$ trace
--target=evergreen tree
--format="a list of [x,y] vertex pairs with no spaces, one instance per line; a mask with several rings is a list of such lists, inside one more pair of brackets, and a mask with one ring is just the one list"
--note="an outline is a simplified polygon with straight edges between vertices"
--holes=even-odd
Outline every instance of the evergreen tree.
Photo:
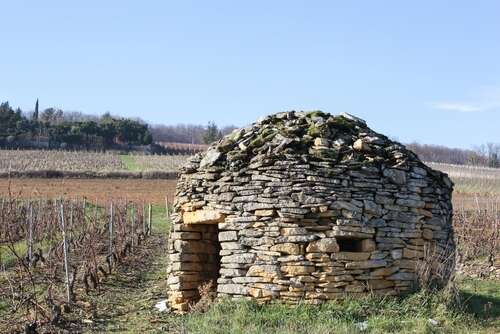
[[35,108],[32,119],[36,122],[38,122],[39,114],[39,100],[37,99],[36,101]]
[[203,137],[203,138],[205,144],[210,144],[216,141],[221,138],[221,134],[217,126],[214,122],[209,122],[205,133]]

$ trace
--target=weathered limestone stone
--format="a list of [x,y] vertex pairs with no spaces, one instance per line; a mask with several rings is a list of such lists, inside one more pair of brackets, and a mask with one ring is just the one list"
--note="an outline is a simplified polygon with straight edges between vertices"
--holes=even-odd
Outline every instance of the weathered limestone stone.
[[314,146],[318,146],[327,147],[329,146],[329,140],[325,138],[316,138],[314,141]]
[[335,276],[332,276],[331,279],[335,282],[349,282],[354,280],[354,277],[351,275],[339,275]]
[[416,258],[422,258],[423,256],[423,251],[419,251],[407,248],[404,248],[403,251],[403,258],[411,258],[409,259]]
[[401,185],[405,184],[406,180],[406,174],[404,171],[396,169],[386,169],[383,171],[383,175],[389,179],[392,182],[396,184]]
[[271,209],[262,209],[258,210],[255,210],[254,214],[257,216],[273,216],[273,215],[275,211]]
[[394,281],[382,280],[368,280],[367,282],[367,286],[369,290],[377,290],[390,288],[395,286]]
[[329,253],[333,252],[337,252],[339,251],[339,247],[335,238],[323,238],[318,240],[310,242],[306,249],[306,252],[325,252]]
[[221,242],[228,241],[233,241],[238,240],[238,233],[235,231],[226,231],[222,232],[219,232],[218,236],[218,240]]
[[207,210],[199,210],[191,212],[183,212],[183,220],[184,224],[217,224],[224,221],[224,217],[219,211],[215,210],[211,210],[205,209]]
[[279,278],[281,277],[281,273],[278,266],[276,265],[254,265],[249,268],[249,269],[246,275],[247,276],[255,276],[267,278],[272,279]]
[[271,246],[270,250],[273,251],[279,252],[292,255],[298,255],[302,253],[301,249],[301,245],[293,243],[283,243],[281,244],[277,244],[273,246]]
[[348,269],[365,269],[376,268],[385,267],[387,264],[387,262],[383,260],[366,260],[368,261],[351,262],[347,262],[345,266],[347,270]]
[[285,265],[280,268],[283,273],[289,276],[305,275],[311,273],[315,270],[314,266],[293,265]]
[[[194,155],[181,170],[177,186],[168,245],[168,301],[173,310],[184,312],[200,298],[198,288],[210,281],[214,294],[231,298],[253,298],[260,302],[282,299],[288,303],[319,303],[347,295],[362,296],[371,293],[382,295],[396,295],[410,292],[415,288],[418,270],[426,263],[424,251],[431,244],[453,259],[452,203],[451,198],[453,185],[447,176],[428,167],[402,145],[370,129],[364,121],[348,114],[336,116],[321,112],[303,112],[291,111],[268,116],[249,126],[236,130],[210,146],[206,152]],[[445,272],[432,278],[443,286],[452,272]]]
[[382,268],[376,269],[370,272],[370,275],[373,276],[387,276],[392,274],[398,271],[399,269],[399,267],[388,267],[386,268]]
[[376,244],[374,240],[370,239],[363,239],[361,242],[361,251],[364,252],[370,252],[375,250],[376,248]]
[[215,253],[215,249],[216,249],[214,244],[202,242],[200,241],[191,241],[175,240],[174,244],[174,248],[177,252],[184,253],[192,253],[196,254],[200,253],[211,254]]
[[359,151],[370,151],[370,146],[365,142],[362,139],[358,139],[354,142],[353,146],[354,150]]
[[245,295],[247,291],[247,289],[244,285],[240,284],[218,284],[217,287],[217,292],[221,293],[230,294]]
[[433,231],[430,229],[423,229],[422,233],[422,237],[427,240],[432,240],[433,238]]
[[415,273],[404,272],[401,272],[394,274],[385,278],[385,279],[390,280],[400,280],[405,281],[403,280],[408,280],[412,281],[416,279],[416,277]]
[[340,252],[332,254],[332,259],[340,261],[364,261],[369,259],[371,253],[367,252]]
[[243,253],[241,254],[236,254],[228,256],[225,256],[221,257],[221,263],[231,263],[246,264],[253,263],[254,259],[255,259],[256,255],[252,253]]
[[391,251],[391,257],[396,260],[399,259],[401,259],[403,256],[403,250],[401,249],[394,249],[392,250]]

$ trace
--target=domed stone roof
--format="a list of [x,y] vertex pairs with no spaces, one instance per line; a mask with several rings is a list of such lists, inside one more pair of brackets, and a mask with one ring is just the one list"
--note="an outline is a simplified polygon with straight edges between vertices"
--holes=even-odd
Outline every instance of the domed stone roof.
[[182,169],[181,173],[203,172],[204,170],[215,171],[219,167],[232,171],[236,171],[242,168],[257,168],[278,160],[297,160],[317,166],[333,166],[337,168],[366,170],[372,167],[381,168],[395,168],[401,170],[407,170],[412,166],[423,168],[439,181],[446,182],[447,188],[452,186],[450,180],[439,171],[433,171],[421,162],[416,155],[399,143],[390,140],[385,136],[375,132],[369,128],[364,120],[345,113],[336,116],[319,111],[311,112],[298,112],[292,111],[270,115],[244,128],[238,129],[212,145],[206,152],[197,155]]
[[348,114],[336,116],[321,112],[299,112],[291,111],[268,116],[246,127],[234,131],[209,147],[206,152],[195,156],[183,167],[177,187],[169,249],[171,261],[169,266],[170,302],[175,309],[184,310],[197,298],[197,287],[209,280],[219,295],[246,296],[265,301],[275,298],[297,301],[317,302],[349,293],[361,294],[371,292],[398,294],[413,290],[418,279],[418,266],[422,266],[430,249],[443,255],[453,251],[451,224],[451,195],[453,184],[446,175],[427,166],[402,145],[370,129],[363,120]]

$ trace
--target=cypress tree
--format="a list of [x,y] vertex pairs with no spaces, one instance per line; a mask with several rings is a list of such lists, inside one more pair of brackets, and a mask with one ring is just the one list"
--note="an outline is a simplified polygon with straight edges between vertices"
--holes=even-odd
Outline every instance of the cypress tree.
[[39,113],[39,101],[37,98],[35,106],[35,110],[33,114],[33,120],[38,121]]

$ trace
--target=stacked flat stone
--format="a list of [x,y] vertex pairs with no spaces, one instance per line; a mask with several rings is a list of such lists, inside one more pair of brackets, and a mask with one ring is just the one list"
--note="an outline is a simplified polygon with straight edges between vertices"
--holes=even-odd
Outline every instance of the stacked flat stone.
[[[415,290],[420,268],[430,253],[434,260],[453,256],[454,248],[451,225],[452,213],[451,197],[453,184],[446,175],[423,164],[416,155],[403,146],[368,128],[364,121],[349,114],[335,116],[320,112],[298,112],[292,111],[271,115],[247,127],[235,131],[209,147],[206,153],[195,155],[182,170],[177,186],[169,245],[168,285],[169,303],[174,310],[185,311],[199,298],[198,287],[211,280],[218,296],[255,298],[259,301],[279,299],[294,303],[301,302],[316,303],[345,296],[373,293],[395,295]],[[449,270],[435,279],[445,282],[450,274]]]

